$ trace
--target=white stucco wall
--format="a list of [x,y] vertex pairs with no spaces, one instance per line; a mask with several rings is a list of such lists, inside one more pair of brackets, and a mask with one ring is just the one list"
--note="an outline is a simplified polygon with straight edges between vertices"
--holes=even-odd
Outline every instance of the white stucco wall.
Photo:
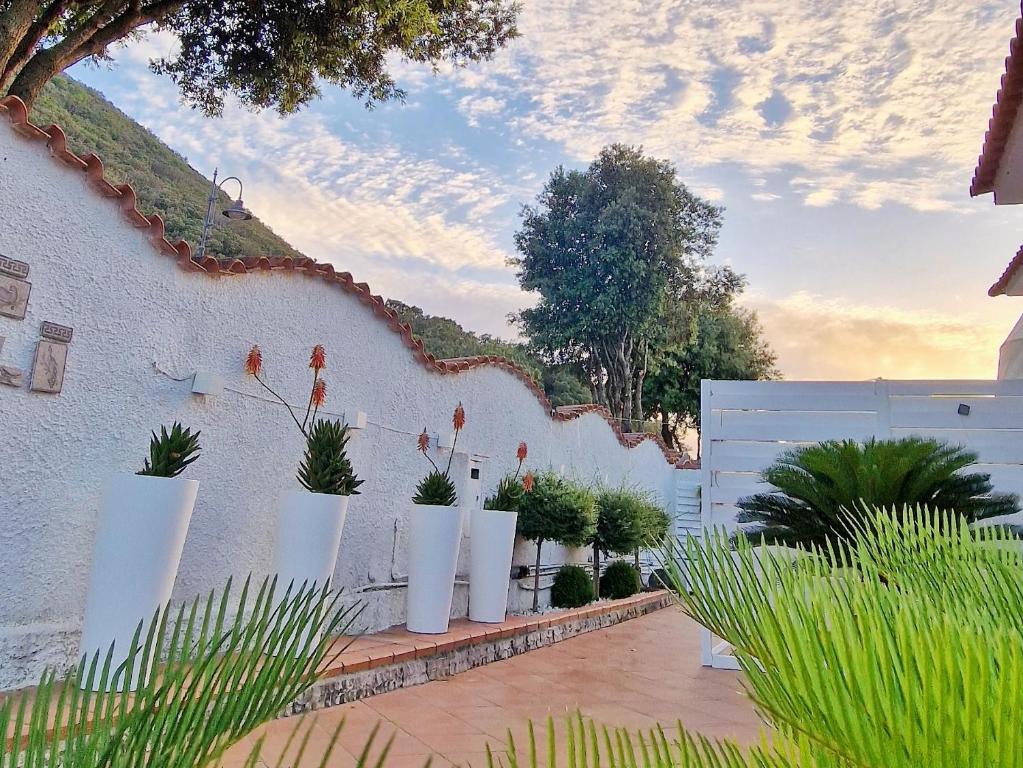
[[[482,486],[488,491],[513,464],[518,441],[528,441],[532,469],[552,467],[584,479],[634,483],[669,501],[673,470],[654,442],[624,449],[602,417],[590,413],[570,422],[553,421],[532,393],[508,371],[487,367],[447,376],[425,370],[391,329],[356,299],[322,280],[277,271],[216,279],[179,269],[172,259],[157,253],[144,230],[133,229],[112,202],[87,186],[84,174],[56,162],[41,143],[14,134],[0,112],[0,253],[31,264],[32,297],[25,321],[0,317],[0,336],[7,337],[0,363],[29,369],[43,319],[74,327],[63,392],[59,397],[0,387],[0,689],[32,681],[44,663],[66,663],[77,651],[96,517],[104,482],[113,471],[139,469],[152,428],[178,420],[202,431],[203,456],[187,473],[201,484],[175,588],[176,600],[222,586],[229,576],[266,573],[271,557],[275,507],[280,491],[292,487],[303,441],[282,408],[231,391],[209,398],[190,394],[191,381],[174,381],[155,367],[182,379],[199,370],[219,373],[231,388],[258,396],[261,390],[241,372],[244,356],[253,342],[262,346],[267,374],[279,389],[299,400],[308,392],[308,354],[313,343],[324,343],[328,353],[329,412],[366,412],[370,423],[352,442],[352,459],[365,484],[351,502],[335,582],[351,589],[390,582],[404,574],[404,524],[413,489],[427,468],[411,435],[426,425],[432,433],[449,433],[452,408],[461,400],[469,418],[458,447],[485,458]],[[364,629],[380,628],[403,621],[404,589],[365,592]],[[456,592],[456,612],[465,613],[465,587]],[[516,607],[526,604],[529,596],[512,589]],[[467,456],[458,463],[467,475]]]

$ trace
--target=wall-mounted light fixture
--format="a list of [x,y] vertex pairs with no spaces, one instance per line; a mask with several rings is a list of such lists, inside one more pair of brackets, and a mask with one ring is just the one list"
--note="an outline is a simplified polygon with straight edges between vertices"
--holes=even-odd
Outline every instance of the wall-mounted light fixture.
[[962,416],[969,416],[971,411],[971,406],[967,404],[960,403],[957,410],[958,414]]

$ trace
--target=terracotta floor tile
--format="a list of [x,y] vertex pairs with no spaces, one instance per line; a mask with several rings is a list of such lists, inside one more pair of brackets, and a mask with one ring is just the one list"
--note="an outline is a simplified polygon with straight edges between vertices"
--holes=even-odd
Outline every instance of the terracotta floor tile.
[[[511,730],[520,759],[528,752],[528,721],[533,720],[540,754],[546,754],[546,717],[553,716],[560,765],[566,764],[565,720],[578,710],[609,726],[645,730],[660,722],[670,737],[679,718],[687,729],[714,738],[731,738],[747,744],[758,740],[762,725],[741,690],[742,674],[700,667],[698,627],[671,607],[625,623],[431,683],[376,696],[363,701],[313,713],[317,730],[315,743],[321,750],[332,728],[344,717],[347,723],[339,741],[343,754],[331,761],[331,768],[349,768],[376,724],[383,720],[370,758],[375,757],[391,735],[395,740],[386,768],[422,768],[428,753],[435,752],[433,767],[448,768],[452,763],[486,768],[485,749],[487,745],[504,759],[507,733]],[[390,630],[388,642],[404,642],[408,648],[437,642]],[[288,727],[274,724],[272,735],[278,740]],[[241,768],[233,751],[226,768]],[[354,650],[369,653],[373,648],[365,643]]]

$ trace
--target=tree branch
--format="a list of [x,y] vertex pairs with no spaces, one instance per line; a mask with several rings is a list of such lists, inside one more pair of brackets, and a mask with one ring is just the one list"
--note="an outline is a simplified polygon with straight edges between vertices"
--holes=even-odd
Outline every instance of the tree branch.
[[36,19],[25,33],[6,63],[0,67],[0,91],[3,91],[7,84],[16,76],[29,60],[43,38],[70,5],[66,0],[54,0]]
[[28,30],[30,29],[38,8],[38,3],[30,0],[11,0],[10,5],[0,15],[0,70],[6,71],[8,64]]

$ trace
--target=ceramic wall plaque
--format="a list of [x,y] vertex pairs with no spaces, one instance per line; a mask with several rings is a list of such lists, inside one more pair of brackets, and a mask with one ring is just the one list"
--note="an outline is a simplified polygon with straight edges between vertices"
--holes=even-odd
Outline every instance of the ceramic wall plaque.
[[15,387],[21,387],[23,383],[23,373],[20,369],[0,364],[0,385]]
[[0,273],[8,275],[20,279],[27,279],[30,269],[28,263],[10,258],[0,254]]
[[41,338],[66,344],[71,342],[73,334],[72,328],[48,321],[43,321],[41,328]]
[[38,343],[32,369],[30,389],[37,392],[52,393],[56,394],[61,392],[68,349],[67,344],[42,339]]
[[20,320],[24,319],[27,311],[31,284],[27,281],[4,274],[0,274],[0,315]]

